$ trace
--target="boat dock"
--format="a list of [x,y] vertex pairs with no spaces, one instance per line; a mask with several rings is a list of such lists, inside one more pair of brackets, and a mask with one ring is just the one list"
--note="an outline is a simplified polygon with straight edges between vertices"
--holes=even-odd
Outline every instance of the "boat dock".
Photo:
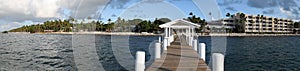
[[212,53],[211,55],[212,68],[208,68],[208,64],[205,63],[206,53],[206,47],[205,43],[199,43],[198,41],[197,34],[195,34],[195,28],[202,26],[185,20],[179,19],[177,20],[160,25],[159,26],[159,27],[164,28],[164,35],[162,40],[162,37],[159,37],[158,42],[155,43],[155,53],[153,56],[155,57],[155,61],[150,66],[146,68],[145,65],[145,52],[143,51],[137,51],[136,54],[135,70],[138,71],[190,71],[224,71],[224,55],[220,53]]
[[172,45],[168,46],[168,51],[163,51],[166,53],[162,53],[162,55],[160,59],[156,59],[154,63],[149,67],[145,70],[148,71],[211,71],[203,59],[200,59],[197,52],[190,46],[186,43],[186,40],[181,40],[177,38],[175,38],[175,41],[170,44]]

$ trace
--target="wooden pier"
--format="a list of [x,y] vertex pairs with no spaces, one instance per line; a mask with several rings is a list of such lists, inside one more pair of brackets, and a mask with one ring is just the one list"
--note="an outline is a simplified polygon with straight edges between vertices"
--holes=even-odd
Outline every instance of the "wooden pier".
[[180,39],[177,37],[176,37],[174,42],[172,42],[170,46],[169,45],[167,51],[164,51],[164,53],[162,53],[162,55],[160,59],[156,59],[154,63],[149,67],[145,70],[148,71],[211,71],[209,67],[207,65],[204,60],[199,58],[198,53],[190,46],[189,46],[184,38],[185,37],[179,37],[182,39]]
[[[159,42],[155,43],[155,61],[149,67],[145,68],[145,52],[141,51],[138,51],[136,55],[136,65],[135,70],[138,71],[145,71],[143,70],[150,71],[211,71],[211,69],[214,71],[224,71],[224,55],[220,53],[212,53],[211,59],[212,61],[212,68],[209,68],[205,62],[206,51],[206,47],[205,43],[201,43],[199,44],[197,37],[195,33],[195,28],[201,27],[200,26],[200,25],[185,20],[180,19],[160,25],[159,26],[159,27],[164,28],[164,37],[162,41],[160,36],[159,38]],[[161,49],[163,49],[163,52],[161,52]]]

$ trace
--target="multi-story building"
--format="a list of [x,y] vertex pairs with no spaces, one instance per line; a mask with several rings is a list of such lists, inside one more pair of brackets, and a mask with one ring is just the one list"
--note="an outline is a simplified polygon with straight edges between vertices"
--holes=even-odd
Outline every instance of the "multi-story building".
[[[293,20],[288,19],[280,18],[269,17],[261,15],[251,15],[243,14],[244,18],[244,22],[243,20],[244,26],[244,32],[249,33],[293,33]],[[232,18],[227,18],[219,20],[214,21],[214,22],[218,22],[223,25],[226,26],[230,26],[234,28],[238,28],[234,26],[241,22],[239,21],[242,13],[238,13],[232,16],[230,17]]]

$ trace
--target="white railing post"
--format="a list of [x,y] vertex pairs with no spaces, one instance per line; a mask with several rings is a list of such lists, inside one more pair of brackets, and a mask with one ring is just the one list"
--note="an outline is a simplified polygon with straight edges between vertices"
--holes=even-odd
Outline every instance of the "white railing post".
[[172,36],[167,37],[169,38],[168,43],[168,47],[170,45]]
[[212,56],[212,62],[213,60],[212,65],[213,63],[212,68],[213,66],[213,71],[224,71],[224,55],[220,53],[213,53]]
[[155,43],[155,58],[157,59],[161,57],[161,47],[160,49],[161,44],[159,43]]
[[189,37],[189,46],[191,46],[191,37]]
[[168,37],[165,37],[164,40],[163,45],[164,43],[163,48],[165,50],[167,50],[168,42]]
[[199,47],[198,53],[200,54],[200,58],[202,58],[205,62],[206,54],[206,47],[205,43],[201,43],[200,42]]
[[188,44],[188,38],[185,34],[185,39]]
[[158,42],[161,43],[161,37],[159,35]]
[[171,36],[169,36],[168,39],[168,46],[170,46],[171,42]]
[[172,35],[171,38],[171,42],[175,41],[174,40],[174,35]]
[[135,67],[135,71],[144,71],[145,69],[145,52],[143,51],[137,51],[136,56],[136,62]]
[[194,46],[192,45],[193,41],[193,38],[191,36],[189,39],[190,42],[189,43],[190,46]]
[[194,39],[193,43],[193,47],[196,52],[198,47],[197,46],[198,44],[196,43],[198,43],[196,39]]

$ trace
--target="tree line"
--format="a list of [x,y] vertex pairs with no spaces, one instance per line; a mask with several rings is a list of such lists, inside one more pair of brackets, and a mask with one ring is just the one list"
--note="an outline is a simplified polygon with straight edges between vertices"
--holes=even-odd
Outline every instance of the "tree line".
[[[138,32],[159,33],[163,32],[163,29],[158,26],[165,23],[172,21],[170,19],[166,18],[157,18],[153,21],[147,20],[138,19],[128,20],[123,19],[119,17],[116,21],[112,22],[112,20],[111,19],[107,19],[107,23],[104,22],[100,20],[92,20],[91,17],[89,17],[80,21],[75,19],[71,17],[68,18],[70,19],[63,20],[59,19],[55,20],[51,20],[43,22],[44,23],[30,25],[26,25],[19,28],[14,29],[4,32],[28,32],[32,33],[41,32],[72,32],[91,31],[111,32]],[[196,29],[196,32],[201,32],[202,28],[203,30],[207,24],[207,22],[199,17],[198,17],[191,12],[191,13],[188,14],[191,16],[183,19],[200,25],[201,25],[200,29]]]
[[294,24],[294,28],[300,28],[300,20],[299,22],[295,22]]

